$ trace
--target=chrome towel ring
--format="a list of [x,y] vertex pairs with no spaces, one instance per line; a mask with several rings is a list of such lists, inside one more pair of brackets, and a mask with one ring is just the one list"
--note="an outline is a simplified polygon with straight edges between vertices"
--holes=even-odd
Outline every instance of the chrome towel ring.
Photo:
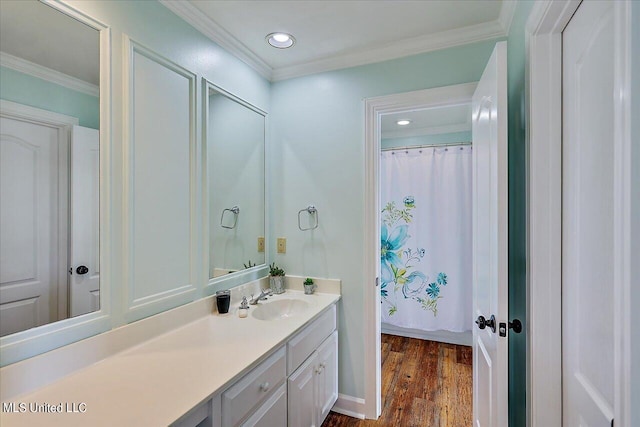
[[[220,222],[221,227],[229,229],[233,229],[236,227],[240,210],[238,206],[233,206],[235,207],[224,209],[222,212],[222,214]],[[225,214],[227,211],[232,213],[234,216],[234,221],[232,226],[230,226],[224,225],[224,220]]]
[[[303,231],[312,230],[317,228],[319,224],[319,217],[318,212],[315,206],[310,204],[307,208],[303,209],[301,209],[298,213],[298,226],[301,231]],[[310,215],[314,217],[315,218],[315,222],[312,226],[305,228],[302,227],[301,222],[301,216],[302,212],[306,212],[305,211]]]

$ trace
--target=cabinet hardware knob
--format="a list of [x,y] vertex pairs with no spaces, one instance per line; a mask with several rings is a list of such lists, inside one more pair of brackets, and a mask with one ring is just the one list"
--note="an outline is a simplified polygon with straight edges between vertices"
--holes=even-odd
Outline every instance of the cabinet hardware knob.
[[269,382],[266,382],[260,385],[260,390],[264,392],[266,392],[268,391],[270,386]]

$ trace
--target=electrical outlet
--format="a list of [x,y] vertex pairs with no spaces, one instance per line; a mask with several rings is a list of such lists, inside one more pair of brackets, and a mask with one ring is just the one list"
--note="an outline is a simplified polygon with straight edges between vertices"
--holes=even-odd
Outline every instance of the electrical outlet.
[[277,238],[277,253],[281,253],[282,254],[286,253],[286,238]]
[[258,252],[260,252],[260,253],[265,251],[265,238],[263,237],[258,237]]

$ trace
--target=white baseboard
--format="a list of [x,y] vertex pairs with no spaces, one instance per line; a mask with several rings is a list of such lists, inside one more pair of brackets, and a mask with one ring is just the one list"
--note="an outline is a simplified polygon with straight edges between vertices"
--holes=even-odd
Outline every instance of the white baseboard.
[[358,398],[342,394],[338,394],[338,398],[331,411],[359,419],[365,419],[365,400],[361,398]]
[[403,328],[385,323],[381,323],[381,332],[387,334],[433,341],[466,346],[471,346],[473,338],[471,331],[462,332],[438,331],[426,331],[408,328]]

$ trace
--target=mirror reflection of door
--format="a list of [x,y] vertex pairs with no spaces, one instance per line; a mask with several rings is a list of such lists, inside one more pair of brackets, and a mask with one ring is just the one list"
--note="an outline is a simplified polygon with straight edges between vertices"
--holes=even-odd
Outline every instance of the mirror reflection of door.
[[51,7],[34,0],[16,2],[0,2],[0,337],[100,309],[99,308],[99,32]]
[[57,269],[66,262],[66,254],[58,252],[60,242],[66,232],[66,221],[57,221],[56,218],[67,197],[64,186],[58,184],[67,177],[60,174],[66,165],[60,165],[67,150],[66,133],[44,123],[34,123],[7,115],[5,107],[0,121],[0,210],[1,214],[0,245],[0,329],[4,335],[57,320],[58,314],[58,281],[65,278]]
[[88,313],[99,309],[99,134],[97,130],[78,126],[73,126],[71,142],[71,196],[70,285],[70,317]]

